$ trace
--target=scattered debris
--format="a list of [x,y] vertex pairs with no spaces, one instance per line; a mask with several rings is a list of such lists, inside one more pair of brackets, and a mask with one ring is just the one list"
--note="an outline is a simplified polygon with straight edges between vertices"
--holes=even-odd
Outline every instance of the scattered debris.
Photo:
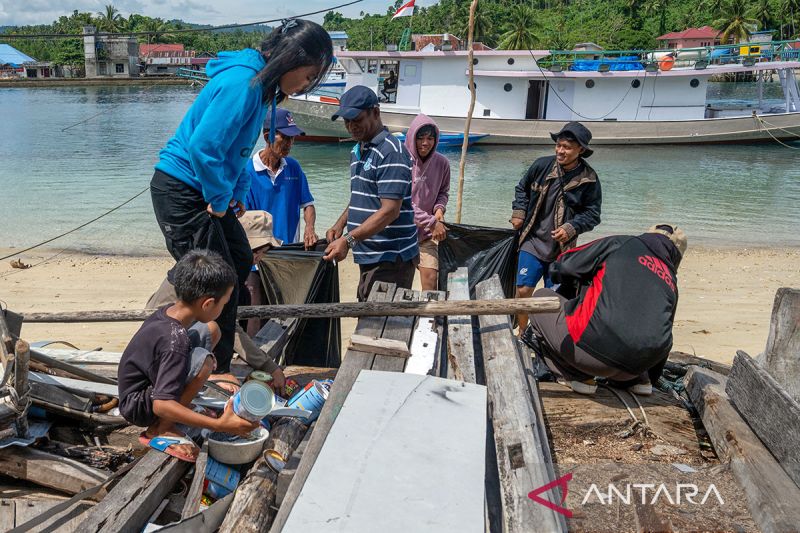
[[31,268],[31,265],[25,263],[21,260],[19,259],[15,259],[10,261],[10,265],[12,268],[19,269],[27,269]]

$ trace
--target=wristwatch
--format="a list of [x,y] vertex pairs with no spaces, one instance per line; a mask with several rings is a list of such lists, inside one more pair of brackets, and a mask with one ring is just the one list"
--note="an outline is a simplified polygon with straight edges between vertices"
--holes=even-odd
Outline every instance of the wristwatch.
[[348,248],[352,249],[356,243],[356,239],[349,233],[345,232],[342,236],[346,241]]

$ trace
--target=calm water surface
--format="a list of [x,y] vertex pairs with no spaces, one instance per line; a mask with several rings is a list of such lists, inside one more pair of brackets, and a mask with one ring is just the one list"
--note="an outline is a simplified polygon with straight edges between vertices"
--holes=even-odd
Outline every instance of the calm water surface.
[[[133,196],[148,185],[156,157],[198,92],[194,87],[79,87],[0,90],[0,190],[2,194],[0,247],[23,247],[56,235],[90,219]],[[800,245],[800,152],[774,144],[738,146],[599,147],[589,161],[599,174],[603,188],[603,221],[594,235],[639,231],[657,221],[676,222],[687,230],[691,241],[712,245]],[[514,187],[532,160],[551,152],[540,147],[474,147],[468,156],[465,183],[463,223],[507,227]],[[97,252],[144,254],[164,252],[163,242],[154,219],[148,192],[113,214],[51,245]],[[341,212],[349,196],[348,164],[350,144],[326,145],[297,144],[293,150],[308,176],[318,209],[318,232],[323,233]],[[722,101],[743,98],[744,88],[719,85],[713,89]],[[459,152],[447,152],[453,171],[451,214],[454,210]]]

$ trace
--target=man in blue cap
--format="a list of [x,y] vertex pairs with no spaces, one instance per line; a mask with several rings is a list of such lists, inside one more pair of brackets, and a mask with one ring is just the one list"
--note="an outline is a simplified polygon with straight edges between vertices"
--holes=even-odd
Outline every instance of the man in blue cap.
[[377,94],[365,86],[354,86],[342,95],[339,108],[331,119],[342,117],[348,131],[357,142],[351,153],[350,172],[351,195],[349,204],[337,221],[326,233],[329,243],[323,259],[335,261],[342,261],[352,248],[355,263],[359,265],[360,277],[357,294],[359,301],[365,301],[375,281],[390,281],[402,288],[411,288],[419,256],[417,233],[411,201],[411,159],[405,146],[382,125]]
[[263,133],[266,144],[265,148],[254,154],[247,167],[251,180],[250,190],[245,199],[245,207],[249,210],[266,211],[272,215],[274,236],[285,243],[300,242],[299,224],[300,214],[302,210],[305,226],[303,239],[306,249],[312,247],[318,239],[315,230],[316,215],[313,197],[310,192],[306,176],[297,160],[288,156],[296,136],[305,134],[295,123],[293,116],[288,110],[277,107],[275,121],[276,129],[274,143],[270,143],[269,138],[271,119],[271,109],[267,114],[263,128]]

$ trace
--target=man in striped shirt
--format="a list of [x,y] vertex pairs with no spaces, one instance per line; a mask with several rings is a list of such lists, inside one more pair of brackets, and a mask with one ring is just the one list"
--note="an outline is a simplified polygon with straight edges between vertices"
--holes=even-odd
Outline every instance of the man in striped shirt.
[[351,153],[350,174],[351,195],[349,204],[337,221],[325,234],[329,242],[324,260],[342,261],[352,248],[355,263],[359,265],[360,277],[357,296],[360,301],[365,301],[375,281],[387,281],[396,283],[398,287],[411,288],[419,255],[419,251],[411,201],[411,160],[405,146],[382,125],[377,95],[368,87],[356,86],[341,95],[339,108],[331,119],[342,117],[348,131],[357,142]]

